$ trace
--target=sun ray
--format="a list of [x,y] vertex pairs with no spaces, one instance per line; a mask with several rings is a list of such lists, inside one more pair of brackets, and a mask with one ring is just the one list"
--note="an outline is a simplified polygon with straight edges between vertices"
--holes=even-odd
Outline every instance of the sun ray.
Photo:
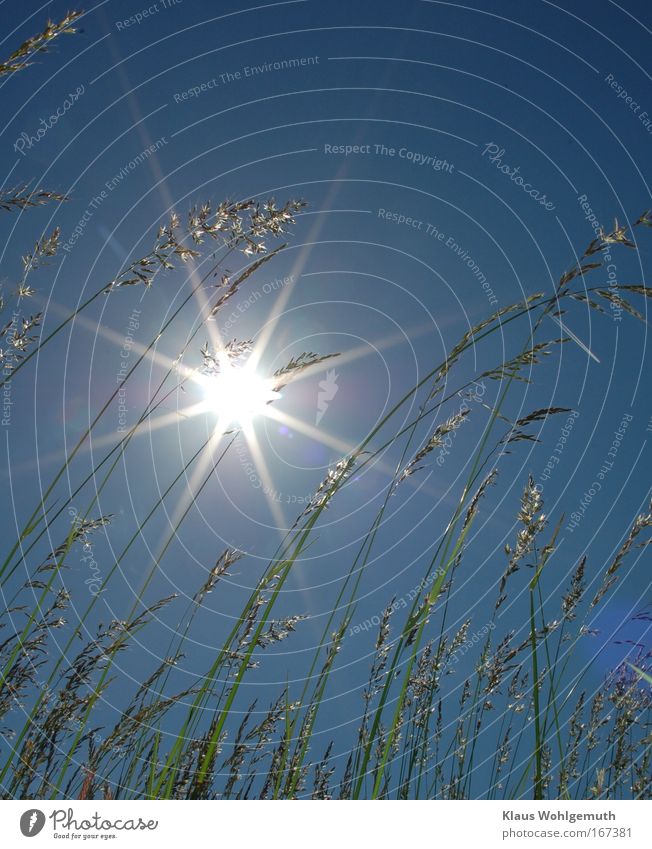
[[427,334],[432,326],[428,323],[409,330],[404,333],[398,332],[379,341],[362,344],[343,353],[338,353],[335,358],[323,360],[307,366],[297,371],[292,377],[292,384],[308,377],[313,377],[317,374],[327,371],[335,367],[339,368],[343,365],[388,349],[398,346],[407,341]]
[[320,232],[324,225],[324,217],[318,217],[313,223],[304,245],[300,249],[299,254],[292,267],[290,278],[291,282],[282,289],[258,338],[250,358],[253,368],[257,366],[266,350],[287,303],[292,295],[296,282],[301,276]]
[[252,425],[244,425],[241,431],[251,453],[252,458],[260,477],[264,494],[277,529],[280,533],[281,540],[283,539],[288,528],[287,520],[279,503],[274,497],[275,489],[273,480],[259,444],[258,438]]
[[272,406],[270,406],[264,411],[263,415],[283,425],[290,427],[306,436],[310,437],[335,450],[343,456],[351,454],[356,449],[356,445],[337,438],[320,429],[309,424],[284,411],[280,411]]
[[[357,450],[358,446],[336,438],[321,430],[285,412],[270,406],[264,411],[263,415],[283,425],[290,427],[306,436],[313,438],[325,445],[336,450],[342,457],[351,455]],[[388,465],[379,460],[373,464],[375,469],[386,475],[389,479],[393,478],[397,471],[396,467]],[[423,491],[435,495],[436,491],[422,486]],[[411,487],[416,484],[407,477],[405,483]]]
[[[205,485],[207,477],[207,470],[211,465],[215,465],[214,454],[215,449],[224,434],[223,430],[216,427],[206,444],[199,458],[198,462],[176,504],[172,516],[164,506],[162,505],[169,522],[169,529],[162,533],[157,546],[152,550],[147,544],[147,549],[153,559],[152,565],[159,563],[171,540],[170,529],[174,538],[176,537],[178,527],[191,506],[195,503],[199,493],[195,491],[202,480],[200,490]],[[148,577],[140,586],[136,597],[140,598],[149,579]],[[153,550],[159,552],[157,556],[153,554]]]
[[[195,372],[191,369],[182,365],[178,361],[167,356],[156,350],[138,342],[134,339],[129,339],[130,351],[140,356],[144,355],[144,358],[166,369],[175,369],[184,377],[188,377]],[[100,336],[110,342],[114,342],[118,347],[123,347],[125,340],[125,335],[103,325],[81,314],[77,314],[74,320],[75,325],[94,333],[96,336]],[[48,300],[48,310],[53,310],[64,317],[69,315],[69,310],[52,300]]]

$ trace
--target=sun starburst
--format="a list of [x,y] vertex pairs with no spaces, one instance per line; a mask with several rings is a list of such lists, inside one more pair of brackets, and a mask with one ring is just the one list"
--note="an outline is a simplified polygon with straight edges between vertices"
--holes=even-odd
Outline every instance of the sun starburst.
[[216,414],[220,423],[226,425],[236,424],[242,427],[248,427],[256,417],[264,413],[267,405],[280,398],[280,393],[275,390],[273,382],[257,373],[255,367],[246,363],[242,365],[233,364],[227,356],[221,358],[220,368],[217,373],[199,375],[197,379],[203,393],[203,410]]

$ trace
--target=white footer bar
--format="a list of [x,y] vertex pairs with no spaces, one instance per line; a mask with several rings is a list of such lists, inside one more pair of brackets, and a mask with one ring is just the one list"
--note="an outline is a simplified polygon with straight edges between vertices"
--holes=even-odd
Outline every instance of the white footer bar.
[[558,846],[611,847],[615,848],[652,846],[651,801],[586,802],[527,802],[443,801],[373,802],[303,801],[293,802],[175,801],[8,801],[0,803],[0,844],[8,849],[79,845],[107,845],[122,849],[133,847],[235,847],[245,849],[272,846],[317,849],[402,849],[407,846],[446,847],[515,847]]

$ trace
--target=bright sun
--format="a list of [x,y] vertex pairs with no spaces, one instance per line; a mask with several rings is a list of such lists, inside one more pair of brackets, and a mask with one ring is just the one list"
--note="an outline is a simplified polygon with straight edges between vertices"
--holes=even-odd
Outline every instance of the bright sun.
[[280,393],[274,390],[272,381],[257,374],[254,368],[245,366],[237,367],[226,361],[218,374],[202,376],[201,381],[204,397],[204,410],[216,413],[221,423],[226,424],[235,423],[245,427],[258,415],[265,412],[266,405],[280,397]]

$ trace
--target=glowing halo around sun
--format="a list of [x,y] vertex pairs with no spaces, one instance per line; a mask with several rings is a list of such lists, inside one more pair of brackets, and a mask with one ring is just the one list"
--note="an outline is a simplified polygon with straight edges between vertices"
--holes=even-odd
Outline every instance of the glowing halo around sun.
[[280,393],[274,389],[273,381],[258,374],[253,366],[247,364],[240,366],[234,365],[226,356],[220,364],[220,371],[214,374],[205,374],[196,376],[204,396],[201,405],[204,412],[216,414],[221,425],[235,424],[245,428],[251,425],[258,416],[265,414],[267,406],[281,397]]

